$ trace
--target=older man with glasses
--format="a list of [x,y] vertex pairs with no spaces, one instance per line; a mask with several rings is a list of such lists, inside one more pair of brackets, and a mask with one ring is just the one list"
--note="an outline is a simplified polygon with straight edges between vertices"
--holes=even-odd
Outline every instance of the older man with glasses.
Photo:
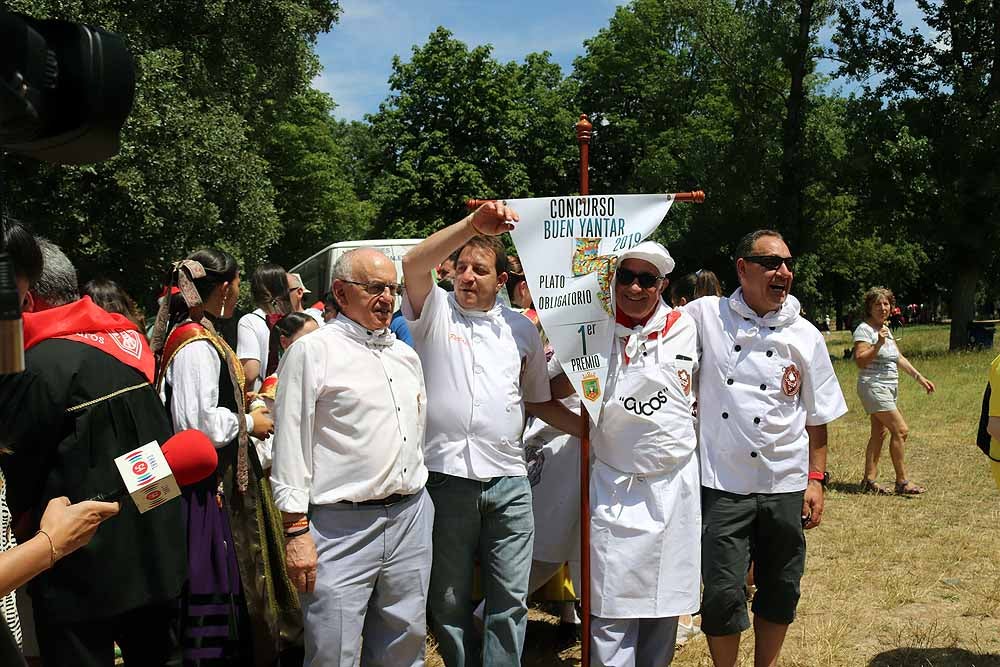
[[828,424],[848,411],[821,333],[799,314],[800,304],[791,294],[794,259],[779,232],[761,229],[745,236],[736,246],[736,266],[740,287],[729,297],[702,297],[683,307],[698,325],[700,348],[698,407],[702,481],[702,578],[704,583],[702,625],[716,667],[731,667],[737,663],[741,633],[751,625],[746,608],[745,578],[752,558],[757,589],[753,602],[756,667],[775,665],[798,602],[806,548],[803,530],[819,526],[823,515]]
[[282,511],[285,525],[287,572],[301,594],[305,628],[306,666],[324,666],[389,665],[401,667],[424,664],[426,628],[425,612],[430,573],[434,507],[424,487],[428,474],[422,457],[427,404],[422,367],[415,351],[397,340],[388,327],[399,288],[393,263],[376,249],[359,249],[344,254],[336,262],[332,289],[340,309],[339,315],[319,330],[293,343],[284,357],[274,411],[281,425],[275,437],[272,482],[276,506]]

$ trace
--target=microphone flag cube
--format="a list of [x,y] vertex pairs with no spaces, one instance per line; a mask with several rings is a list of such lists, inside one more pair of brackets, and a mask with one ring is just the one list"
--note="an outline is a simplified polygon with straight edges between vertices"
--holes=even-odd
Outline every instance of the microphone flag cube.
[[158,443],[153,441],[115,459],[127,492],[132,498],[140,513],[144,513],[180,496],[180,489]]

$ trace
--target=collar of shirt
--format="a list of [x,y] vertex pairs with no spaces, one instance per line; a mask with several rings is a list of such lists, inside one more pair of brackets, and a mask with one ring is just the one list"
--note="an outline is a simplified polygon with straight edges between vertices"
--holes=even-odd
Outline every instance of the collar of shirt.
[[335,320],[330,323],[342,331],[347,336],[363,344],[374,347],[388,347],[392,345],[396,339],[395,334],[388,328],[374,330],[370,330],[362,326],[342,313],[340,313]]
[[740,286],[730,297],[728,301],[732,310],[742,318],[755,322],[758,326],[777,327],[791,324],[799,317],[800,303],[794,296],[788,295],[780,309],[776,311],[771,311],[762,316],[758,315],[744,300],[742,288]]
[[642,323],[630,328],[622,324],[620,319],[616,317],[615,330],[615,337],[626,340],[625,349],[625,361],[635,358],[640,348],[648,340],[656,339],[666,333],[675,318],[669,318],[674,310],[661,301],[651,315]]
[[491,308],[485,311],[466,309],[460,305],[452,292],[447,295],[453,307],[464,316],[472,318],[483,318],[496,319],[500,317],[501,313],[502,305],[500,301],[496,300]]

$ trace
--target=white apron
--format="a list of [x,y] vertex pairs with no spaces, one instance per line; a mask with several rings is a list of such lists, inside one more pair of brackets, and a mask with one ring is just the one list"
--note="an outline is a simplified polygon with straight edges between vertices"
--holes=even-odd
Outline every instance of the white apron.
[[[595,461],[591,478],[591,582],[592,614],[605,618],[659,618],[691,613],[698,609],[700,593],[700,479],[694,423],[691,413],[696,352],[694,324],[690,317],[683,316],[672,325],[666,335],[644,340],[634,358],[624,365],[621,345],[617,340],[611,363],[611,376],[599,427],[593,429]],[[646,326],[658,331],[670,310],[663,305]]]

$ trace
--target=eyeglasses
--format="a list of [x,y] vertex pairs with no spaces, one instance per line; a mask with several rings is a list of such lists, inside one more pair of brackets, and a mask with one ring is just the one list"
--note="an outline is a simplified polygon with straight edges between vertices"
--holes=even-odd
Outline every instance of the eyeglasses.
[[375,296],[382,295],[387,288],[392,297],[402,294],[404,288],[402,284],[397,283],[371,282],[360,282],[348,280],[343,280],[343,282],[360,286],[370,295]]
[[793,267],[795,260],[793,257],[783,257],[775,255],[762,255],[758,256],[744,256],[743,260],[755,263],[770,271],[779,269],[783,263],[789,271],[794,271]]
[[656,284],[661,277],[653,274],[641,272],[634,272],[619,266],[616,273],[616,282],[624,286],[631,286],[637,279],[639,284],[640,288],[647,289],[656,285]]

